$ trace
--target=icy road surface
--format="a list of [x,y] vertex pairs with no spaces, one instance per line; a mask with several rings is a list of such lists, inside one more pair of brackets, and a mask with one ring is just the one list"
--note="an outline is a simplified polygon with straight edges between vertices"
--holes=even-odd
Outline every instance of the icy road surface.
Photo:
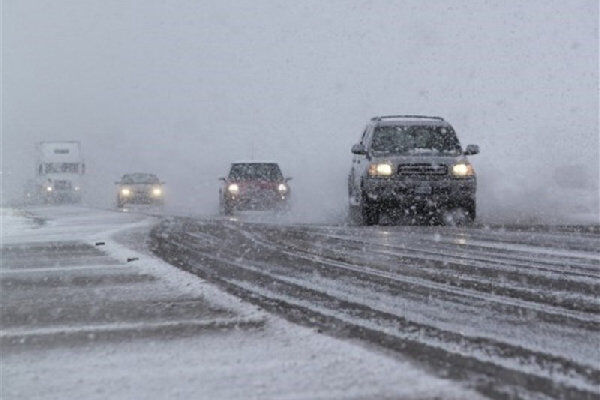
[[600,399],[600,304],[598,300],[600,285],[600,238],[597,227],[582,230],[559,228],[500,229],[425,227],[359,227],[256,223],[243,218],[173,218],[163,222],[152,231],[152,243],[155,253],[181,267],[217,284],[228,291],[305,326],[316,327],[333,336],[358,339],[375,347],[410,356],[442,376],[465,382],[492,397],[590,399]]
[[[291,324],[221,291],[212,284],[163,262],[149,254],[144,244],[150,228],[158,220],[138,213],[121,213],[73,207],[47,207],[20,211],[2,209],[2,263],[0,274],[2,312],[0,316],[1,372],[1,399],[374,399],[475,399],[481,396],[455,381],[439,378],[396,352],[383,351],[363,342],[339,339],[318,333],[317,329]],[[238,247],[250,243],[247,268],[257,268],[259,260],[251,261],[260,245],[258,239],[244,237],[260,233],[230,228],[227,222],[195,224],[189,237],[194,248],[198,244],[214,246],[214,259],[244,262],[243,247],[222,249],[227,242]],[[240,273],[238,282],[258,291],[262,285]],[[209,264],[219,275],[228,276],[219,262]],[[177,265],[178,251],[169,253]],[[268,239],[271,246],[280,246],[274,240]],[[221,234],[227,240],[219,244]],[[176,245],[169,241],[160,246]],[[187,258],[187,250],[180,255]]]

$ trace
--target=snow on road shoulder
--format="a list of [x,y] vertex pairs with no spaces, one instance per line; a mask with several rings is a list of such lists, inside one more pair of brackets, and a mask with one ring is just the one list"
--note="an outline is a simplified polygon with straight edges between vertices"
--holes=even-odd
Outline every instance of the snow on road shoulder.
[[144,273],[150,274],[165,282],[176,290],[192,295],[200,295],[219,307],[233,310],[244,317],[266,318],[268,316],[256,307],[237,298],[217,288],[213,285],[190,273],[179,269],[142,250],[144,246],[143,241],[150,229],[157,220],[152,218],[133,226],[125,227],[120,230],[114,231],[107,235],[108,239],[98,236],[98,240],[105,241],[106,245],[102,248],[110,255],[121,260],[136,258],[136,260],[130,263]]
[[37,226],[36,222],[31,218],[26,218],[23,213],[15,209],[5,208],[0,208],[0,232],[0,236],[3,243],[5,237],[11,237],[17,235],[26,230],[32,229]]

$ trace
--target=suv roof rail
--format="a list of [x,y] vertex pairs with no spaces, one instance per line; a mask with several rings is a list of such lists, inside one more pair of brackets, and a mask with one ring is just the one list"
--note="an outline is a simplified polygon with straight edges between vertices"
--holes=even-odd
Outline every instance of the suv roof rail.
[[414,115],[386,115],[382,116],[378,116],[371,118],[371,121],[380,121],[384,119],[402,118],[413,119],[432,119],[441,121],[445,121],[442,117],[436,116]]

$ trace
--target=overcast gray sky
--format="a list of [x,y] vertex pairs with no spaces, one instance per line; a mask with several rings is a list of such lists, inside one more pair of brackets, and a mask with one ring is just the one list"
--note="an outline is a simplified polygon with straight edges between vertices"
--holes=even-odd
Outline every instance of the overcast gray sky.
[[480,210],[485,218],[513,218],[517,215],[547,219],[598,212],[598,1],[488,1],[155,1],[3,0],[3,52],[2,185],[4,200],[19,196],[25,179],[33,176],[33,145],[42,140],[81,140],[88,167],[89,203],[109,206],[114,199],[113,181],[126,171],[154,171],[168,183],[171,207],[210,213],[216,212],[218,180],[231,160],[254,157],[280,160],[285,174],[292,176],[298,214],[327,220],[341,213],[346,203],[346,175],[350,165],[349,147],[356,141],[368,117],[386,113],[414,113],[440,115],[452,122],[463,144],[479,143],[483,153],[472,158],[480,179]]

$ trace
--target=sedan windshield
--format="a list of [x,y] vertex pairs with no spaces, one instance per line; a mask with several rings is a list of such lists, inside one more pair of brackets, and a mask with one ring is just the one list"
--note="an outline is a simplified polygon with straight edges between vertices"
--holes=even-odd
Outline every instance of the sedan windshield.
[[123,176],[121,182],[128,184],[158,184],[159,180],[156,176],[152,174],[140,173],[136,173]]
[[282,174],[278,165],[274,163],[238,163],[231,166],[229,177],[230,180],[254,180],[277,181],[282,180]]
[[381,126],[376,128],[373,135],[372,146],[372,151],[391,153],[401,153],[416,154],[424,152],[432,152],[454,154],[458,154],[462,151],[460,145],[454,131],[450,128],[445,126],[409,125],[402,125],[400,126]]

